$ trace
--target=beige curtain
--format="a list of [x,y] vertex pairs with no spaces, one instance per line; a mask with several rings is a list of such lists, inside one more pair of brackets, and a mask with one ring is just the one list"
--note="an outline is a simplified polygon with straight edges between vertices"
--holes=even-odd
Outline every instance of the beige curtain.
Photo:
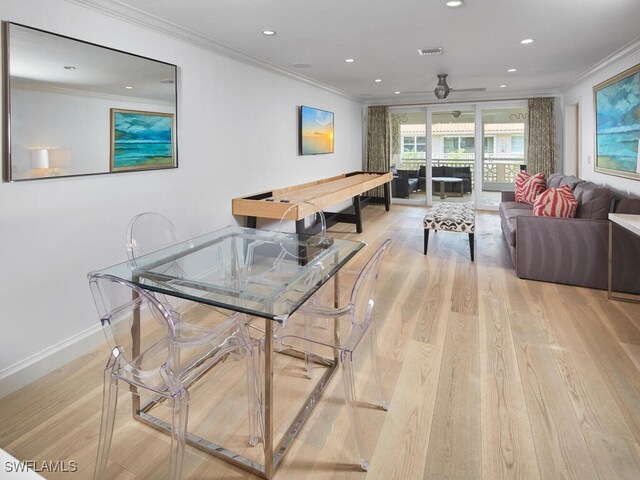
[[[366,171],[385,172],[390,171],[390,132],[388,107],[384,106],[368,107],[367,151],[366,162]],[[368,195],[382,197],[383,195],[383,187],[381,186],[368,192]]]
[[556,171],[557,150],[556,145],[556,133],[554,111],[554,98],[535,98],[528,100],[528,129],[527,160],[528,164],[527,171],[532,175],[541,172],[547,177]]

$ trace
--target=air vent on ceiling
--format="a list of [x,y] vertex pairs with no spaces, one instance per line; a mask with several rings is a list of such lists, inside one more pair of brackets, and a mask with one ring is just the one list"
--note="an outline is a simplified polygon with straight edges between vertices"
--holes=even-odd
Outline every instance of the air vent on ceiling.
[[443,53],[443,49],[441,48],[431,48],[429,49],[418,49],[418,52],[420,56],[431,55],[439,55]]

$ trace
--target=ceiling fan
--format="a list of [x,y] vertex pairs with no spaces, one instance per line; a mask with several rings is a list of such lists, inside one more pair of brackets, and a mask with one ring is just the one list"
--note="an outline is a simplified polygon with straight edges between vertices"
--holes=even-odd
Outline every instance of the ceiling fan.
[[[446,99],[450,93],[455,92],[482,92],[487,90],[483,87],[474,88],[460,89],[454,89],[449,87],[446,81],[448,74],[438,74],[438,83],[435,88],[433,92],[438,100]],[[431,93],[428,91],[419,91],[415,92],[405,92],[410,94],[414,94]]]

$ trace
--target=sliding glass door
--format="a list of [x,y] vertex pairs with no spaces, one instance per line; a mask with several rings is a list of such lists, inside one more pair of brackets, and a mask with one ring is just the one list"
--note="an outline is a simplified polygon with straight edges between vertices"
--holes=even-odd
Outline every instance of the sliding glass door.
[[497,209],[501,199],[501,191],[513,190],[514,180],[519,170],[526,168],[526,159],[525,150],[526,146],[525,129],[528,114],[526,102],[521,105],[505,106],[482,106],[481,111],[482,132],[481,181],[481,190],[478,196],[477,204],[482,208],[489,209]]
[[428,106],[426,131],[430,133],[426,139],[427,164],[425,170],[429,173],[425,183],[426,199],[428,204],[444,201],[451,202],[474,202],[477,208],[483,210],[496,210],[501,200],[501,191],[512,190],[516,174],[520,170],[526,168],[527,121],[528,115],[526,101],[503,101],[468,104]]
[[426,140],[426,112],[424,108],[391,108],[389,117],[391,136],[390,150],[391,154],[391,170],[394,177],[392,181],[392,196],[396,203],[424,204],[426,200],[426,171],[425,166],[427,149]]
[[436,202],[446,201],[451,202],[472,202],[475,188],[476,152],[476,142],[475,107],[466,105],[459,108],[444,107],[438,108],[434,107],[430,116],[430,146],[429,150],[432,194],[431,201]]
[[475,202],[477,209],[496,210],[501,200],[501,191],[512,190],[517,171],[526,168],[527,121],[528,115],[526,101],[502,101],[415,107],[392,107],[389,112],[391,168],[393,174],[392,195],[395,203],[430,204],[444,201],[451,202]]

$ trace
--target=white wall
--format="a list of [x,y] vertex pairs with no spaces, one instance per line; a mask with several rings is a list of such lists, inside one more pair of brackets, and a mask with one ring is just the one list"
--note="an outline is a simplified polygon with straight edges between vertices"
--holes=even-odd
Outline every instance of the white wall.
[[175,113],[174,105],[163,102],[94,94],[90,92],[72,92],[52,91],[45,88],[12,88],[11,103],[12,135],[11,142],[12,178],[27,178],[34,176],[31,167],[30,150],[34,148],[52,148],[68,150],[70,156],[69,164],[60,173],[66,175],[106,172],[110,170],[110,124],[112,108],[170,113]]
[[[191,236],[242,221],[231,216],[231,197],[294,184],[362,168],[362,105],[311,85],[232,60],[176,39],[61,0],[3,0],[0,6],[1,18],[179,65],[178,116],[179,168],[174,170],[130,173],[0,184],[0,322],[0,396],[79,354],[92,343],[82,340],[86,336],[98,342],[96,315],[86,281],[86,273],[125,260],[125,229],[130,218],[138,212],[153,210],[172,218],[183,236]],[[335,155],[297,156],[297,108],[300,103],[335,112]]]
[[619,60],[611,63],[574,85],[570,85],[563,93],[563,103],[564,107],[579,103],[580,161],[580,174],[581,178],[600,184],[608,186],[617,192],[629,195],[640,196],[640,181],[594,172],[595,151],[594,136],[594,120],[593,87],[598,84],[639,63],[640,63],[640,42],[628,54]]

